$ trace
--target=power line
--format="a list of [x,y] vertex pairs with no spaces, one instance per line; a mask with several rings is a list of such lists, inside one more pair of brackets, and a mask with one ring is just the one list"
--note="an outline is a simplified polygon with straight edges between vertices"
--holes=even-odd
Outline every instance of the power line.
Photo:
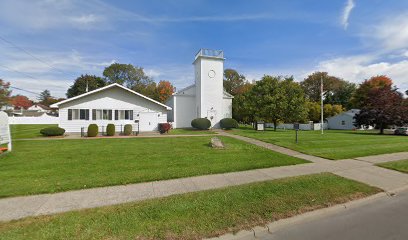
[[2,67],[10,71],[11,71],[22,74],[30,78],[37,80],[40,80],[30,75],[20,71],[13,69],[10,68],[6,66],[0,64],[0,67]]
[[56,68],[45,61],[37,57],[28,51],[23,48],[22,48],[18,46],[12,42],[8,40],[1,36],[0,35],[0,40],[9,44],[22,51],[36,60],[46,65],[52,69],[53,69],[61,73],[65,73],[64,72]]
[[41,96],[41,94],[28,90],[23,89],[21,88],[11,86],[9,87],[17,90],[18,90],[27,92],[38,96]]

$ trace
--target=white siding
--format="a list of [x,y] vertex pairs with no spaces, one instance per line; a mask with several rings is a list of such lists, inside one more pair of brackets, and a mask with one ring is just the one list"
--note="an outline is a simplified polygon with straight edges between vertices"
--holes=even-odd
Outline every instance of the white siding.
[[230,98],[224,98],[223,101],[223,114],[222,118],[232,118],[232,99]]
[[175,100],[174,98],[175,104],[175,128],[187,128],[191,127],[191,121],[197,117],[196,111],[195,96],[187,95],[182,95],[180,96],[175,96]]
[[[100,126],[105,126],[110,123],[117,125],[134,124],[135,119],[140,121],[140,126],[147,126],[143,123],[150,120],[145,118],[139,113],[148,112],[155,113],[157,117],[157,122],[162,123],[167,122],[167,111],[164,107],[150,101],[125,90],[118,87],[114,87],[71,101],[61,105],[59,111],[59,126],[63,128],[68,132],[80,132],[82,127],[88,128],[89,124],[94,123]],[[92,109],[130,110],[133,110],[133,120],[114,120],[114,110],[112,114],[112,120],[92,120]],[[68,120],[68,109],[89,109],[90,113],[90,120]],[[140,132],[147,131],[152,131],[152,128],[140,128]]]
[[354,120],[353,116],[346,113],[343,113],[327,119],[329,128],[330,129],[345,130],[349,130],[356,129],[356,127],[354,125]]

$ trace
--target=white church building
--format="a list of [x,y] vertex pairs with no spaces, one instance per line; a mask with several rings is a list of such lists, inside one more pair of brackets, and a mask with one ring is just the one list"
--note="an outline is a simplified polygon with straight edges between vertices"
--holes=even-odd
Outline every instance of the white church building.
[[226,92],[223,87],[224,57],[223,51],[219,50],[201,49],[195,56],[194,63],[195,83],[174,93],[170,99],[165,104],[171,108],[168,114],[168,121],[173,123],[173,128],[186,128],[191,127],[191,121],[196,118],[208,118],[211,122],[211,127],[218,128],[220,120],[224,118],[232,118],[232,102],[233,96]]

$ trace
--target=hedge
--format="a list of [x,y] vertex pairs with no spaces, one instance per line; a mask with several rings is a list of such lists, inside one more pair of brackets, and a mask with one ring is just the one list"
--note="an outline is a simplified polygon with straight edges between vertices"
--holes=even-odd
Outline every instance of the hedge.
[[159,123],[158,128],[159,128],[159,132],[162,134],[167,133],[165,132],[169,133],[168,132],[171,128],[171,127],[170,123]]
[[126,124],[124,127],[124,133],[123,131],[124,135],[128,136],[132,134],[132,125],[130,124]]
[[192,120],[191,125],[192,127],[200,130],[208,130],[211,126],[211,121],[206,118],[197,118]]
[[225,118],[221,120],[220,119],[220,124],[221,128],[229,130],[230,129],[234,128],[238,128],[238,123],[235,119],[229,118]]
[[65,129],[57,127],[46,127],[48,128],[41,129],[40,132],[42,135],[47,136],[61,136],[65,133]]
[[113,124],[108,124],[106,130],[107,137],[108,136],[114,136],[115,134],[115,125]]
[[91,124],[88,126],[87,135],[89,137],[96,137],[98,134],[98,126],[95,124]]

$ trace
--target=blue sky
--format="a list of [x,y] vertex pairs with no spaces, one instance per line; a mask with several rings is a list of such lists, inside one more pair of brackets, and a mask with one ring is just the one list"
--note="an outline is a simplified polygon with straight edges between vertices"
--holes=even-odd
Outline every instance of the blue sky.
[[[350,81],[358,83],[374,75],[385,74],[393,78],[396,85],[403,90],[408,89],[408,1],[384,0],[290,0],[253,0],[249,1],[231,0],[152,0],[146,1],[58,0],[0,0],[0,36],[8,42],[0,40],[0,78],[10,82],[13,86],[39,92],[48,88],[54,96],[64,97],[67,89],[80,74],[91,74],[102,75],[103,68],[114,62],[129,63],[142,67],[157,81],[164,79],[171,81],[178,89],[194,82],[192,64],[195,53],[201,48],[223,49],[225,53],[225,67],[235,69],[247,76],[249,80],[258,79],[265,74],[276,75],[294,75],[298,81],[314,71],[321,70]],[[22,93],[35,99],[35,95],[13,90],[14,94]]]

